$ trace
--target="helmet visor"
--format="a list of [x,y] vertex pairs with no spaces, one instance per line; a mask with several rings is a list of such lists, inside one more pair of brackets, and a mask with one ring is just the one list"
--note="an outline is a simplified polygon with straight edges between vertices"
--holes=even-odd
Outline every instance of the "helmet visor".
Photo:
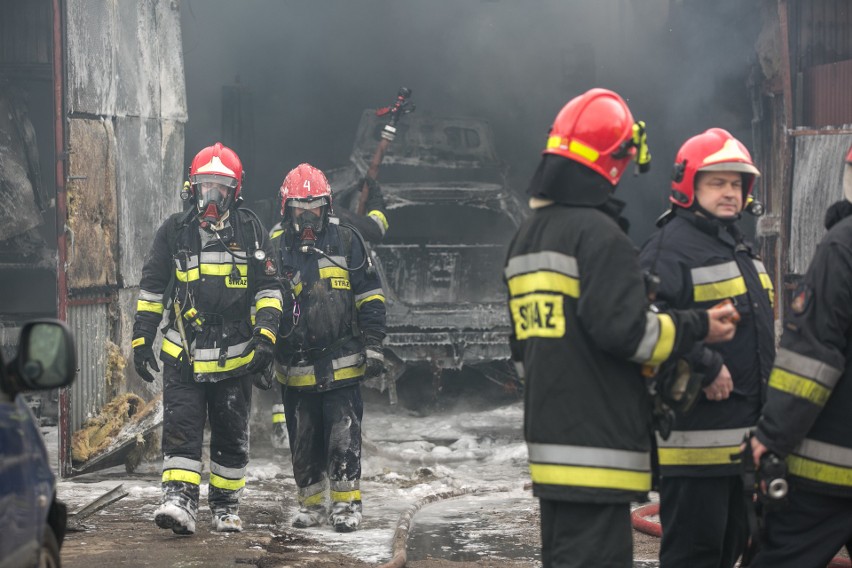
[[326,205],[327,205],[327,199],[325,197],[317,199],[310,200],[290,199],[286,200],[286,206],[296,208],[309,210],[313,209],[317,209]]

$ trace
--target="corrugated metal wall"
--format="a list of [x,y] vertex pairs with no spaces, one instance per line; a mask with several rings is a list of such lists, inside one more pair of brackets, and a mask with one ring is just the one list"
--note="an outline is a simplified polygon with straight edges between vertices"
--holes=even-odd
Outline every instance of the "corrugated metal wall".
[[843,61],[810,67],[803,72],[803,101],[804,109],[802,121],[805,126],[815,127],[838,126],[852,124],[852,59]]
[[88,305],[69,305],[67,312],[67,322],[76,340],[76,353],[79,370],[77,378],[70,388],[70,416],[69,425],[73,431],[77,430],[88,417],[97,415],[107,400],[107,390],[105,382],[107,359],[106,344],[110,337],[112,324],[109,317],[107,304],[92,304]]

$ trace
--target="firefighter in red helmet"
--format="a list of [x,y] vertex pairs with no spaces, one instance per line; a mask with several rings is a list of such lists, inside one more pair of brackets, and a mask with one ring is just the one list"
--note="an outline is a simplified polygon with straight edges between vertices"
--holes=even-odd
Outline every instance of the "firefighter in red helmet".
[[768,508],[765,517],[765,539],[752,565],[757,568],[825,567],[841,547],[852,553],[852,421],[848,418],[852,403],[852,151],[850,147],[844,164],[843,187],[844,198],[830,206],[825,215],[826,233],[817,248],[805,275],[791,299],[777,356],[768,381],[767,398],[752,441],[753,460],[763,469],[772,455],[778,456],[786,465],[789,490],[784,508]]
[[137,374],[149,383],[155,379],[149,368],[159,371],[152,347],[165,309],[168,317],[159,358],[163,365],[163,501],[155,513],[155,524],[178,534],[191,534],[195,532],[202,468],[202,441],[205,422],[209,416],[211,451],[208,500],[211,509],[213,530],[227,532],[243,530],[238,510],[248,461],[248,422],[250,413],[253,375],[262,373],[271,363],[282,310],[282,295],[265,229],[251,211],[238,207],[244,174],[238,155],[218,142],[200,151],[192,162],[184,196],[194,204],[188,211],[170,216],[159,228],[143,268],[132,343]]
[[308,164],[301,164],[287,174],[280,189],[282,221],[270,232],[287,299],[275,353],[275,374],[281,388],[295,480],[298,487],[299,511],[291,523],[301,529],[328,523],[338,532],[351,532],[358,528],[363,513],[360,487],[361,423],[363,412],[360,383],[363,379],[377,376],[385,370],[382,344],[385,334],[385,299],[377,273],[372,267],[363,238],[356,229],[333,216],[331,189],[323,172]]
[[529,187],[532,216],[521,225],[510,246],[505,275],[512,326],[510,341],[512,357],[526,386],[524,427],[534,493],[540,499],[543,567],[632,566],[632,537],[629,502],[646,500],[651,486],[650,430],[651,420],[649,395],[641,374],[641,364],[655,365],[691,349],[699,340],[718,341],[731,337],[735,327],[724,319],[734,312],[730,307],[709,311],[651,311],[635,249],[625,233],[620,215],[623,205],[612,196],[625,170],[634,163],[643,171],[650,162],[643,123],[636,122],[623,99],[611,90],[593,89],[569,101],[554,120],[544,154]]
[[678,309],[707,308],[730,298],[741,316],[735,336],[728,343],[697,346],[685,357],[699,386],[695,388],[697,398],[689,410],[676,416],[669,437],[657,439],[660,474],[660,514],[663,531],[660,558],[662,568],[685,566],[731,568],[744,551],[749,534],[747,505],[743,497],[740,462],[731,460],[747,431],[755,425],[760,410],[763,386],[769,375],[775,350],[772,283],[763,264],[737,224],[753,191],[758,172],[746,147],[723,128],[712,128],[687,140],[676,155],[670,197],[672,206],[639,254],[643,268],[658,278],[657,305]]

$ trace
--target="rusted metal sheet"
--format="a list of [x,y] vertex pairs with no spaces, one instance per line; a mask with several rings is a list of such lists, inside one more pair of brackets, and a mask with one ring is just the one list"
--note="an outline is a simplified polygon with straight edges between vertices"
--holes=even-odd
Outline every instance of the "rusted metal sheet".
[[852,4],[847,0],[796,0],[795,5],[796,38],[798,57],[795,69],[802,71],[811,67],[844,60],[852,58]]
[[75,338],[77,360],[79,369],[77,377],[70,389],[70,412],[69,425],[72,431],[77,430],[88,417],[97,415],[108,398],[108,386],[106,382],[107,356],[106,345],[110,335],[111,324],[108,304],[90,304],[88,305],[69,305],[67,309],[67,321]]
[[69,172],[67,188],[68,198],[68,222],[73,238],[73,245],[69,247],[67,278],[70,290],[117,285],[116,260],[118,246],[117,237],[117,213],[115,193],[115,139],[111,121],[80,119],[71,119],[69,126],[70,151],[68,160]]
[[829,205],[842,198],[842,170],[845,156],[852,140],[852,134],[828,134],[821,135],[795,137],[795,160],[793,168],[793,183],[790,220],[791,228],[789,247],[789,271],[794,274],[804,274],[815,250],[817,244],[825,232],[823,221],[825,212]]
[[846,124],[852,124],[852,59],[811,67],[805,70],[803,76],[803,87],[804,109],[803,124],[811,127],[838,126]]

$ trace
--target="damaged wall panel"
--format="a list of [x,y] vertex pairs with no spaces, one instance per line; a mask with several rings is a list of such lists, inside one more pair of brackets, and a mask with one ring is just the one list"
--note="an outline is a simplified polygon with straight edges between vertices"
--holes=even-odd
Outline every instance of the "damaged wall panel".
[[791,232],[789,248],[789,271],[795,274],[804,274],[819,241],[825,233],[823,221],[826,210],[831,204],[842,198],[842,171],[844,158],[852,140],[852,135],[826,134],[824,135],[804,135],[795,137],[795,157],[793,178],[791,212]]
[[115,0],[67,0],[66,32],[67,40],[68,111],[72,113],[85,113],[99,115],[114,115],[116,106],[115,61],[117,57],[116,50],[119,41],[116,20]]
[[112,286],[117,284],[116,263],[117,241],[117,213],[115,193],[115,138],[111,121],[80,119],[72,119],[69,125],[69,138],[71,150],[69,154],[68,209],[68,224],[73,231],[74,241],[69,251],[68,288],[75,289]]
[[[160,116],[164,119],[169,119],[185,123],[188,117],[187,109],[179,2],[175,0],[161,0],[155,4],[157,35],[159,75]],[[181,131],[180,150],[182,163],[183,141],[183,134]]]
[[106,380],[109,352],[106,344],[110,338],[111,322],[108,304],[69,305],[67,316],[67,322],[74,337],[83,339],[76,342],[77,365],[79,369],[77,379],[70,387],[70,426],[73,431],[80,427],[87,417],[97,415],[109,396]]
[[117,7],[117,58],[115,64],[115,76],[117,92],[116,109],[116,116],[158,117],[160,112],[159,81],[159,38],[154,7],[155,0],[138,0],[133,2],[118,2]]

